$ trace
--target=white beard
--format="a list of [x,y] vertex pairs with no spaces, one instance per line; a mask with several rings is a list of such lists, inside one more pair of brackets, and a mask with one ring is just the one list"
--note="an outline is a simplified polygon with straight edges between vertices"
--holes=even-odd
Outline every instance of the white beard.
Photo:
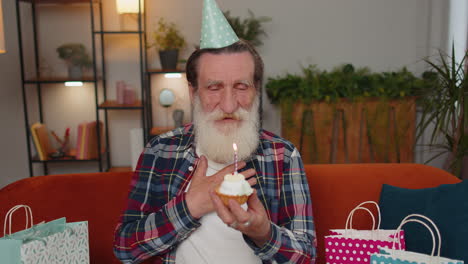
[[236,112],[228,116],[241,120],[240,125],[236,124],[231,124],[223,125],[223,127],[215,127],[215,121],[224,118],[225,114],[218,108],[209,113],[203,112],[199,96],[195,94],[193,108],[193,118],[195,134],[195,141],[201,152],[209,159],[222,164],[231,164],[234,160],[234,156],[233,143],[236,143],[238,148],[238,157],[239,161],[249,158],[257,148],[259,143],[259,115],[258,111],[259,103],[259,98],[256,96],[250,110],[247,110],[240,107]]

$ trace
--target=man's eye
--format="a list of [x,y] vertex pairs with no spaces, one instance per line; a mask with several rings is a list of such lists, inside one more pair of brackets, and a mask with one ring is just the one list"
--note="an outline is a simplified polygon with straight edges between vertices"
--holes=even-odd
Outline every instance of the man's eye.
[[239,84],[238,84],[234,87],[237,89],[241,90],[245,90],[249,88],[249,85],[241,83]]
[[215,91],[220,89],[221,88],[219,84],[215,84],[208,86],[208,89],[212,91]]

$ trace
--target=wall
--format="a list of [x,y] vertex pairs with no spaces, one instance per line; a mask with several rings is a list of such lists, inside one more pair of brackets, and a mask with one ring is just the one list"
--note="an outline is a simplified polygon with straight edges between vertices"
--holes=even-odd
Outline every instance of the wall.
[[16,18],[14,10],[14,0],[3,0],[2,3],[7,53],[0,55],[0,119],[2,122],[0,136],[0,166],[1,170],[0,177],[0,188],[9,183],[15,181],[28,175],[28,171],[26,155],[26,145],[24,129],[25,125],[23,111],[21,92],[21,81],[17,42],[17,31],[15,26],[16,22]]
[[[288,72],[300,72],[302,66],[317,64],[320,68],[329,69],[340,64],[350,62],[358,66],[368,66],[377,71],[398,69],[405,66],[418,74],[425,69],[420,59],[433,52],[435,48],[445,46],[444,35],[446,23],[447,4],[434,0],[416,0],[412,1],[400,0],[356,0],[352,1],[336,0],[295,0],[291,1],[273,0],[239,0],[235,1],[217,0],[222,10],[230,10],[233,15],[247,16],[247,7],[258,16],[270,16],[273,20],[265,28],[269,35],[264,44],[259,50],[266,64],[266,76],[274,76]],[[0,177],[0,186],[17,179],[27,176],[26,148],[24,138],[24,125],[21,102],[19,70],[14,5],[15,0],[3,0],[5,13],[8,53],[0,56],[0,79],[2,88],[2,114],[8,128],[2,134],[1,145],[10,150],[0,162],[6,176]],[[178,24],[190,45],[181,56],[186,58],[198,41],[199,37],[202,1],[192,1],[176,0],[171,1],[153,0],[148,2],[148,25],[153,28],[158,18],[163,16]],[[41,32],[57,32],[48,37],[40,39],[49,66],[58,73],[63,73],[61,62],[56,57],[54,49],[63,40],[83,39],[90,48],[89,34],[82,39],[82,29],[87,26],[81,23],[88,23],[88,18],[58,12],[58,16],[41,16]],[[51,89],[46,96],[58,102],[62,99],[62,104],[56,108],[48,110],[60,121],[50,121],[50,127],[60,133],[65,127],[93,117],[94,112],[86,111],[88,102],[77,103],[80,95],[86,97],[86,87],[78,93],[72,89],[66,90],[58,86]],[[118,37],[118,39],[106,41],[106,50],[113,53],[110,63],[113,76],[108,83],[113,83],[119,79],[127,79],[137,85],[139,80],[133,79],[137,54],[126,52],[132,49],[133,41],[127,37]],[[130,164],[128,134],[130,129],[138,126],[138,113],[124,111],[111,113],[114,122],[111,136],[114,143],[111,157],[115,165],[125,166]],[[264,128],[280,134],[280,112],[266,101],[264,107]],[[115,14],[115,5],[113,0],[104,0],[106,16],[104,26],[118,29],[118,18]],[[56,116],[70,106],[71,102],[75,104],[72,113],[68,116]],[[159,66],[154,52],[150,50],[149,63],[155,67]],[[61,167],[54,170],[58,172],[74,171],[76,168]],[[177,89],[185,90],[185,82],[181,80]],[[77,119],[70,124],[62,121]],[[116,96],[110,89],[110,96]]]
[[[400,0],[390,1],[356,0],[352,1],[332,0],[298,0],[285,2],[280,0],[258,1],[240,0],[236,1],[217,1],[222,10],[230,10],[231,14],[247,16],[247,7],[258,16],[268,16],[274,19],[265,26],[268,36],[259,50],[266,64],[265,71],[266,77],[288,73],[298,73],[304,65],[315,64],[322,69],[329,69],[344,63],[352,63],[357,66],[367,66],[376,71],[387,71],[400,69],[405,66],[417,74],[426,70],[422,58],[434,54],[438,48],[446,49],[446,35],[448,3],[444,1],[425,0],[411,1]],[[165,14],[183,28],[193,45],[198,42],[200,22],[198,18],[201,7],[201,1],[188,1],[190,2],[156,0],[151,4],[160,10],[152,20],[156,21],[158,17]],[[264,127],[280,135],[280,111],[264,99]],[[415,157],[418,162],[425,160],[430,156],[421,152]],[[437,166],[441,163],[435,162]]]
[[[461,62],[465,54],[459,51],[466,50],[468,38],[468,1],[464,0],[450,0],[449,23],[449,29],[447,41],[447,46],[451,48],[453,43],[456,52],[455,56],[456,62]],[[451,49],[449,52],[451,53]]]

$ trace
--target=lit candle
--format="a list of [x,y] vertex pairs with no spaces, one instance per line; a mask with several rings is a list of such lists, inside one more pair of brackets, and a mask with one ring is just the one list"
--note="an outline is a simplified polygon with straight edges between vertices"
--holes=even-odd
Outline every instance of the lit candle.
[[237,147],[237,144],[235,143],[233,143],[234,155],[234,159],[235,169],[233,173],[232,172],[233,176],[236,172],[237,175],[238,166],[237,162],[238,163],[237,149],[238,151]]

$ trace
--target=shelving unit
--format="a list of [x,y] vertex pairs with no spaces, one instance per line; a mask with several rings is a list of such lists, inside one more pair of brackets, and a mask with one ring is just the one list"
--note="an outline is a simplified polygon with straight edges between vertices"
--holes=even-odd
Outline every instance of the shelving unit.
[[[98,103],[97,110],[104,112],[106,122],[105,127],[107,128],[105,131],[106,146],[109,146],[106,151],[107,159],[107,166],[109,171],[119,170],[117,166],[115,169],[111,162],[110,154],[111,152],[111,143],[109,140],[109,124],[108,111],[135,110],[141,111],[141,124],[144,132],[143,139],[147,138],[146,133],[147,128],[146,117],[147,113],[146,109],[146,94],[145,90],[146,78],[145,74],[146,66],[146,17],[142,10],[146,9],[142,6],[140,1],[135,1],[139,4],[138,8],[139,12],[136,15],[138,28],[135,30],[104,30],[102,26],[104,22],[103,21],[102,7],[99,8],[100,12],[100,16],[99,16],[101,28],[95,30],[93,27],[93,36],[99,36],[101,45],[101,68],[103,79],[103,96]],[[106,36],[124,36],[127,35],[134,35],[138,37],[139,49],[140,85],[140,100],[136,100],[133,104],[120,104],[115,100],[108,99],[108,91],[109,85],[107,81],[107,73],[105,48]],[[98,5],[102,5],[101,1]],[[91,19],[94,19],[93,14]]]
[[[42,165],[42,174],[49,174],[49,164],[69,163],[72,168],[78,164],[89,162],[96,163],[99,171],[113,170],[110,157],[111,145],[109,138],[109,111],[129,110],[141,112],[141,123],[144,133],[143,138],[147,139],[147,110],[149,105],[147,101],[146,82],[146,50],[145,46],[146,40],[145,32],[146,28],[146,19],[144,13],[140,11],[137,15],[138,19],[138,30],[104,30],[103,21],[103,9],[101,0],[16,0],[16,7],[18,34],[20,49],[20,58],[24,117],[26,130],[29,172],[31,177],[35,175],[33,163]],[[97,147],[100,151],[102,146],[106,146],[105,151],[95,159],[79,160],[71,156],[55,159],[41,160],[34,154],[34,145],[32,144],[30,126],[37,121],[45,124],[47,113],[44,112],[44,105],[53,105],[55,102],[46,102],[43,96],[44,91],[52,85],[60,84],[69,81],[79,81],[92,86],[94,93],[94,98],[89,98],[89,107],[95,111],[94,121],[98,123],[102,121],[104,125],[104,139],[98,138]],[[81,8],[86,7],[89,13],[91,27],[89,31],[91,42],[92,64],[92,76],[88,76],[78,79],[71,79],[66,77],[52,76],[42,76],[40,70],[41,64],[40,59],[41,51],[38,42],[39,35],[54,34],[49,32],[38,32],[38,5],[45,5],[62,6],[68,10],[77,6]],[[114,100],[108,98],[108,78],[106,70],[107,66],[105,48],[106,36],[129,35],[138,36],[140,60],[139,77],[141,86],[136,92],[140,94],[139,100],[132,104],[119,104]],[[31,43],[33,52],[27,53],[23,47]],[[30,33],[31,42],[23,42],[23,36]],[[37,113],[35,120],[30,116],[30,112]],[[32,28],[30,32],[26,30],[22,30],[28,26]],[[76,127],[80,120],[76,120],[75,125]],[[26,67],[33,69],[27,72]],[[37,111],[31,107],[37,106]],[[63,21],[65,28],[67,21]],[[30,100],[34,101],[30,107]],[[99,127],[95,130],[99,134]],[[32,100],[30,93],[34,94]],[[34,54],[31,59],[30,53]],[[140,5],[139,10],[143,10]],[[97,66],[100,61],[100,67]]]
[[[30,176],[34,176],[33,164],[42,164],[43,174],[49,174],[49,164],[54,163],[73,162],[71,163],[97,162],[100,171],[103,171],[103,166],[104,158],[101,154],[97,159],[79,160],[71,156],[56,159],[40,160],[35,154],[33,157],[33,147],[30,139],[31,135],[30,128],[31,126],[27,98],[29,93],[35,88],[36,97],[35,99],[38,109],[38,122],[44,123],[45,118],[43,109],[44,104],[42,96],[44,89],[48,89],[50,85],[62,83],[69,81],[80,81],[84,83],[90,83],[94,85],[94,89],[97,90],[98,82],[96,70],[92,77],[85,77],[78,79],[73,79],[64,77],[48,76],[41,76],[40,70],[40,52],[38,42],[38,27],[37,23],[38,17],[37,6],[45,4],[49,5],[56,4],[63,4],[63,1],[45,0],[16,0],[16,7],[18,35],[20,47],[20,59],[24,115],[27,139],[28,160]],[[24,44],[23,39],[22,8],[27,8],[21,5],[28,5],[31,11],[30,16],[32,25],[30,25],[32,29],[33,69],[33,73],[27,73],[25,68],[28,64],[25,57]],[[92,5],[93,1],[75,0],[70,0],[66,2],[67,7],[73,8],[73,5],[88,6],[91,13],[93,7]],[[98,142],[98,148],[101,148],[100,142]],[[93,55],[93,63],[96,61]]]

